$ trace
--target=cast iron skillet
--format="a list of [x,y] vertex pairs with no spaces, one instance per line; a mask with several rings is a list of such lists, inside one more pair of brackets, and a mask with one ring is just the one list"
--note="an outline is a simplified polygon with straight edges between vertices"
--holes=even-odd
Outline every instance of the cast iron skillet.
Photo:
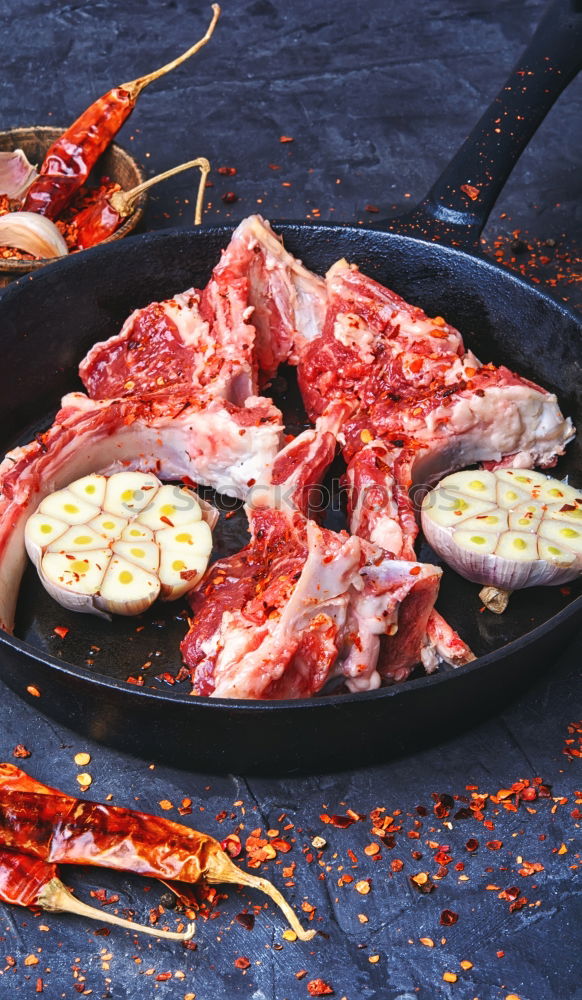
[[[466,727],[522,690],[534,670],[549,665],[582,620],[582,599],[576,586],[568,597],[555,588],[517,593],[504,617],[478,613],[478,588],[447,572],[438,607],[480,655],[474,664],[366,694],[336,696],[293,702],[238,702],[197,698],[157,677],[179,665],[178,645],[186,624],[173,604],[143,617],[137,633],[135,618],[108,623],[69,614],[50,601],[30,571],[23,582],[15,637],[0,633],[0,670],[6,683],[42,711],[93,738],[137,754],[191,769],[256,773],[333,769],[374,761]],[[478,255],[478,237],[500,189],[529,138],[582,62],[582,14],[565,0],[553,3],[510,79],[422,204],[407,217],[364,230],[348,226],[296,223],[275,224],[289,249],[321,274],[342,255],[432,314],[443,314],[463,332],[467,344],[484,360],[502,361],[557,393],[564,410],[582,426],[582,320],[542,291]],[[91,344],[116,332],[130,310],[206,281],[233,227],[145,234],[65,260],[13,285],[1,299],[2,363],[0,374],[1,450],[28,439],[48,423],[61,395],[77,386],[76,366]],[[216,538],[219,553],[237,550],[245,541],[242,516],[224,520]],[[580,446],[574,442],[558,470],[582,485]],[[293,390],[282,391],[282,405],[291,424],[300,422]],[[57,624],[71,629],[64,640],[53,634]],[[125,681],[128,675],[145,679],[143,688]],[[420,557],[432,558],[426,547]]]

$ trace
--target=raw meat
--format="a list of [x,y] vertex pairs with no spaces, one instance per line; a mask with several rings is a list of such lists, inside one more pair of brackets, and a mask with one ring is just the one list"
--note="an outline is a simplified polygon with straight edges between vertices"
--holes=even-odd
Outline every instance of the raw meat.
[[188,635],[182,645],[183,656],[191,671],[195,693],[215,697],[250,699],[278,699],[306,697],[319,692],[330,677],[343,677],[350,690],[368,690],[378,687],[383,674],[394,679],[404,678],[418,661],[420,645],[438,589],[441,571],[435,567],[393,560],[378,548],[352,535],[328,531],[299,513],[264,508],[250,511],[251,543],[241,552],[215,563],[198,590],[190,596],[193,614]]

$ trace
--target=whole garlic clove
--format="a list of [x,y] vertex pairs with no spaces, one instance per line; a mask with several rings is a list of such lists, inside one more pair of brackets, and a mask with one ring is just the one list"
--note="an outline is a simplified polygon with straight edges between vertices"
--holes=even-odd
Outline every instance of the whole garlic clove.
[[69,252],[66,242],[56,225],[49,219],[32,212],[10,212],[0,217],[0,245],[17,249],[32,254],[35,258],[42,259],[56,258],[66,256]]

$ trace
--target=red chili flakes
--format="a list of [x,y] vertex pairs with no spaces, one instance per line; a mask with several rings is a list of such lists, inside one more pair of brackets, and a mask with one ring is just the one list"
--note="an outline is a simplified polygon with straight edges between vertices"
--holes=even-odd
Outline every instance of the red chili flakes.
[[511,902],[515,900],[519,895],[519,887],[513,886],[507,889],[503,890],[498,894],[498,898],[507,901]]
[[330,824],[339,829],[345,829],[351,826],[356,820],[356,818],[348,815],[344,816],[340,815],[329,815],[326,813],[320,814],[320,819],[323,823]]
[[96,890],[90,890],[90,895],[98,900],[103,905],[110,905],[119,902],[120,896],[114,892],[108,897],[106,889],[98,889]]
[[251,963],[249,959],[245,956],[241,956],[234,960],[234,966],[240,970],[244,970],[248,969]]
[[393,859],[390,863],[391,869],[395,872],[399,872],[403,870],[404,864],[402,860],[398,859]]
[[230,204],[234,203],[238,200],[238,196],[234,191],[229,191],[224,193],[221,197],[222,197],[222,201],[226,204]]
[[409,877],[411,883],[413,887],[423,894],[429,894],[435,887],[435,886],[427,872],[421,872]]
[[369,843],[364,849],[364,853],[368,856],[372,857],[376,855],[380,852],[380,848],[378,844],[374,843]]
[[309,995],[314,997],[330,995],[334,995],[334,991],[330,984],[320,978],[319,978],[308,981],[307,988]]
[[479,188],[473,185],[468,184],[460,185],[460,190],[464,193],[474,202],[479,196]]
[[493,851],[497,851],[501,849],[503,845],[503,842],[498,840],[492,840],[487,842],[485,846],[489,849]]
[[451,926],[455,924],[458,920],[458,915],[456,912],[449,909],[446,909],[441,912],[440,919],[440,924],[444,926]]
[[380,210],[378,206],[371,204],[366,204],[365,207],[365,211],[375,214],[379,212]]
[[527,897],[521,897],[516,900],[510,904],[509,909],[510,912],[515,912],[520,910],[527,905],[528,901]]
[[12,752],[13,757],[17,759],[25,759],[31,756],[31,752],[22,744],[17,744],[14,748]]
[[250,867],[258,868],[264,861],[275,859],[276,852],[273,846],[265,839],[257,835],[261,831],[255,831],[246,839],[245,846],[248,857],[248,863]]
[[283,839],[279,838],[275,838],[271,840],[271,844],[275,849],[281,853],[288,853],[291,849],[291,844],[287,841]]
[[534,874],[545,870],[543,865],[538,862],[523,862],[522,867],[518,871],[519,874],[525,877],[530,876]]
[[246,930],[251,931],[253,930],[255,922],[255,918],[254,914],[241,912],[236,917],[237,922],[241,924]]
[[69,628],[65,627],[58,626],[53,629],[54,634],[63,639],[66,637],[70,630]]
[[[523,787],[517,790],[516,795],[516,809],[519,800],[528,801],[534,801],[538,798],[538,793],[536,789],[528,784],[523,784]],[[504,802],[504,808],[511,808],[510,804]]]
[[294,138],[289,136],[281,135],[279,141],[282,143],[286,143],[293,142]]
[[465,845],[466,849],[469,853],[473,853],[477,850],[479,846],[479,841],[474,838],[470,838]]
[[237,174],[237,168],[230,166],[221,166],[217,168],[217,172],[221,175],[228,176],[233,176]]
[[569,737],[564,740],[564,747],[562,752],[570,759],[578,758],[582,758],[582,720],[568,724],[567,730]]
[[161,982],[170,980],[172,977],[172,972],[168,971],[169,972],[160,973],[156,975],[156,981],[160,981]]

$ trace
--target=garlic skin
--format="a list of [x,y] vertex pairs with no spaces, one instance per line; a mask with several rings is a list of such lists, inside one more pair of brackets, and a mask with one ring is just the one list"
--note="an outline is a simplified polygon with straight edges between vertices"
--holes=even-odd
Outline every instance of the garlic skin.
[[4,195],[11,200],[23,199],[28,189],[38,176],[38,172],[35,166],[30,162],[21,148],[11,151],[0,151],[0,195]]
[[110,476],[91,474],[46,497],[25,525],[25,546],[46,590],[61,605],[71,610],[109,618],[111,614],[134,615],[143,612],[159,597],[163,600],[174,600],[195,587],[205,573],[212,547],[212,529],[218,517],[218,512],[187,487],[164,485],[153,475],[136,472],[122,472]]
[[0,246],[12,247],[31,254],[38,259],[58,258],[68,254],[68,247],[62,235],[54,223],[47,218],[32,212],[10,212],[0,217]]
[[447,476],[424,498],[421,515],[422,528],[428,542],[450,567],[471,582],[484,584],[499,591],[510,591],[536,586],[565,584],[582,574],[582,492],[555,479],[532,470],[500,469],[496,471],[469,470]]

